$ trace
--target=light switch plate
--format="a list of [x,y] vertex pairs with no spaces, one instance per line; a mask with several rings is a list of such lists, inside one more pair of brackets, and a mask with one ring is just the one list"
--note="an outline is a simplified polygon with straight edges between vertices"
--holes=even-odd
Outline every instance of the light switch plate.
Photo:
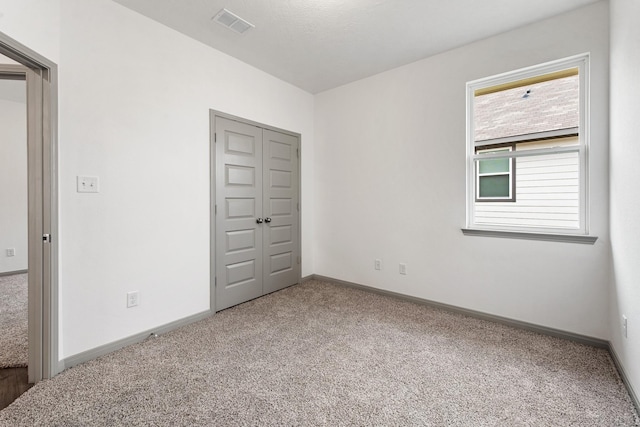
[[82,193],[99,193],[98,183],[99,185],[98,176],[77,176],[77,192]]
[[399,266],[399,273],[402,275],[406,275],[407,273],[407,264],[403,263],[400,263]]

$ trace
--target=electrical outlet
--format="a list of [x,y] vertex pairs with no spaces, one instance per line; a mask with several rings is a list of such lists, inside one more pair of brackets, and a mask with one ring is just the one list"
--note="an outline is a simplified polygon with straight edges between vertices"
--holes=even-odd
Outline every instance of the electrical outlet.
[[98,177],[94,176],[77,176],[77,192],[82,193],[98,193],[99,191],[98,185],[99,183]]
[[407,273],[407,264],[403,263],[400,263],[399,266],[399,271],[401,275],[406,275]]
[[15,256],[15,248],[7,248],[6,251],[6,255],[7,257],[11,257]]
[[627,329],[628,320],[626,316],[624,315],[622,315],[622,319],[623,335],[626,339],[628,336],[628,327]]
[[382,268],[382,261],[379,259],[375,259],[374,264],[375,271],[376,270],[381,270]]
[[127,308],[138,306],[139,302],[139,295],[138,291],[127,292]]

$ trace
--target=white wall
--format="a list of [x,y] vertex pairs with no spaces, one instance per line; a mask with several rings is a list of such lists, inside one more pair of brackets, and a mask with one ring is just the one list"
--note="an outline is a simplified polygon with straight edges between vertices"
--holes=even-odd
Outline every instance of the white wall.
[[[598,338],[608,339],[607,307],[609,271],[608,196],[608,3],[600,3],[454,50],[317,95],[316,100],[315,176],[316,186],[315,270],[318,274]],[[600,238],[592,245],[463,236],[460,230],[465,224],[465,82],[585,52],[591,52],[591,231]],[[408,275],[399,276],[398,263],[408,263]],[[374,258],[383,259],[383,271],[374,271]]]
[[18,64],[17,62],[1,54],[0,55],[0,64]]
[[[66,357],[209,309],[209,108],[219,110],[302,134],[303,275],[312,274],[312,247],[308,238],[312,225],[313,191],[311,158],[313,154],[313,96],[108,0],[59,0],[59,20],[43,33],[22,30],[44,2],[32,1],[23,7],[23,0],[2,2],[10,6],[0,22],[0,30],[42,54],[54,53],[51,58],[59,63],[60,265],[61,315],[61,357]],[[95,175],[100,177],[100,194],[80,194],[76,192],[76,175]],[[134,290],[140,291],[140,307],[126,309],[126,292]],[[8,13],[25,7],[24,13]],[[57,47],[48,37],[60,41]]]
[[60,6],[61,0],[0,0],[0,31],[18,41],[22,44],[53,61],[58,63],[60,46],[59,42],[60,30]]
[[[640,395],[640,263],[639,259],[640,249],[640,195],[638,188],[640,181],[640,147],[637,142],[640,131],[640,102],[636,94],[640,91],[638,72],[640,68],[640,28],[637,23],[637,18],[640,14],[640,1],[612,0],[611,5],[611,165],[610,185],[611,197],[611,242],[613,259],[610,320],[612,344],[623,365],[637,396]],[[624,338],[622,324],[622,314],[628,317],[628,336]]]
[[[0,85],[0,203],[1,207],[0,212],[0,273],[20,271],[28,269],[27,232],[27,157],[26,86],[24,81],[14,80],[1,80]],[[15,256],[9,258],[6,251],[9,247],[15,249]],[[22,100],[16,97],[20,92]]]

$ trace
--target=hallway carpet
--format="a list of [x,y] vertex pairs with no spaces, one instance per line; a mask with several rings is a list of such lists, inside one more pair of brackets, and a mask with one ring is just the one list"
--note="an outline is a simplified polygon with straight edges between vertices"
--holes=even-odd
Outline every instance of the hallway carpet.
[[312,280],[221,312],[210,318],[78,366],[33,387],[0,414],[1,426],[236,426],[417,426],[639,426],[638,416],[606,350],[517,329],[381,295]]
[[28,299],[27,274],[19,274],[8,276],[0,276],[0,368],[26,367],[28,362]]

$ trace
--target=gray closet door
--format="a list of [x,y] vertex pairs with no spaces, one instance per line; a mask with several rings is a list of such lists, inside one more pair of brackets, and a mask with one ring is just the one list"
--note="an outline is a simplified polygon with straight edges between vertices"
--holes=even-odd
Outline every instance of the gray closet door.
[[216,311],[232,306],[297,283],[300,277],[299,250],[299,166],[298,157],[299,139],[294,136],[227,119],[215,117],[216,147]]
[[264,272],[263,285],[264,293],[269,293],[297,283],[299,278],[298,249],[299,240],[298,189],[298,138],[293,136],[264,129],[263,133],[264,161],[264,185],[263,208],[265,219],[263,246],[264,250]]
[[263,255],[262,250],[263,227],[261,223],[263,203],[263,178],[262,129],[254,126],[216,117],[216,210],[216,310],[220,310],[263,295],[262,270]]

